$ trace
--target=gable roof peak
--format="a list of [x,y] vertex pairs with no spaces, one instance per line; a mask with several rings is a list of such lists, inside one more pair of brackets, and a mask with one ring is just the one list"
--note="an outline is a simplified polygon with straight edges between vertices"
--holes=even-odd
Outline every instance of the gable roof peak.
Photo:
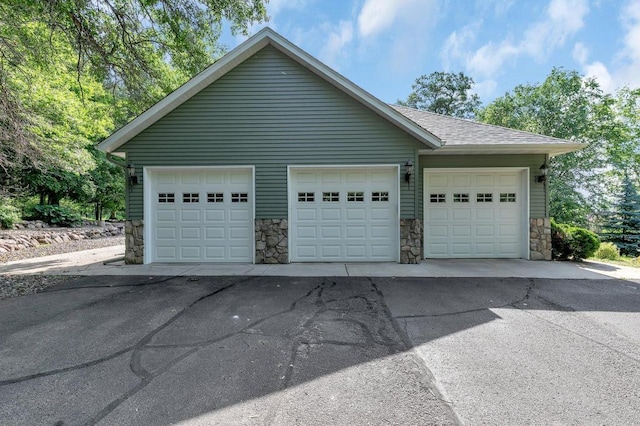
[[421,142],[429,149],[441,147],[441,140],[429,131],[378,99],[349,80],[298,47],[267,26],[262,29],[154,105],[103,141],[99,143],[97,147],[106,152],[115,152],[121,146],[230,71],[268,45],[272,46],[299,64],[329,83]]

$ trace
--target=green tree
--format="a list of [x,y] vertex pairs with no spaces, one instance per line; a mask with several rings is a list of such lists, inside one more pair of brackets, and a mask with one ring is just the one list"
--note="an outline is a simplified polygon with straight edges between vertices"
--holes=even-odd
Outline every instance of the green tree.
[[611,202],[611,190],[622,178],[625,171],[636,170],[639,164],[638,149],[638,127],[640,120],[637,111],[639,95],[638,91],[620,90],[615,97],[605,94],[594,79],[585,79],[578,72],[555,68],[542,84],[529,84],[519,85],[478,112],[477,117],[480,121],[587,144],[584,149],[552,158],[549,165],[549,181],[550,215],[562,222],[585,226],[596,213],[607,210]]
[[476,110],[480,107],[480,101],[477,94],[471,93],[474,83],[473,79],[462,73],[435,72],[418,77],[412,87],[412,91],[405,101],[398,100],[398,104],[421,110],[462,118],[473,118]]
[[91,157],[84,148],[86,140],[95,142],[136,115],[201,70],[223,52],[218,42],[223,22],[229,22],[234,33],[246,33],[250,23],[266,19],[265,0],[125,0],[103,1],[69,0],[0,0],[0,186],[5,191],[23,180],[14,178],[23,169],[36,169],[44,165],[55,164],[63,169],[83,173],[93,166]]
[[91,153],[97,166],[89,172],[89,177],[95,188],[95,191],[91,200],[94,208],[94,218],[97,220],[102,220],[105,213],[109,213],[110,217],[114,217],[117,212],[124,211],[124,201],[125,181],[123,168],[110,163],[106,158],[104,153],[92,147]]
[[632,256],[640,256],[640,194],[637,187],[628,176],[624,177],[621,192],[612,212],[610,212],[608,219],[604,227],[603,236],[607,240],[614,243],[619,249],[621,254]]

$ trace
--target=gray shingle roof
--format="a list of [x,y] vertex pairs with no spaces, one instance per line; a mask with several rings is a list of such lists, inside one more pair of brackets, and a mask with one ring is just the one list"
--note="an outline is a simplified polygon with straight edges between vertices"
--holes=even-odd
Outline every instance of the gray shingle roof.
[[424,128],[442,140],[444,144],[442,149],[449,147],[453,147],[490,145],[495,146],[518,145],[522,146],[541,145],[552,145],[558,147],[566,144],[567,152],[580,148],[582,144],[571,141],[503,127],[457,118],[396,105],[389,105],[394,109],[420,126]]

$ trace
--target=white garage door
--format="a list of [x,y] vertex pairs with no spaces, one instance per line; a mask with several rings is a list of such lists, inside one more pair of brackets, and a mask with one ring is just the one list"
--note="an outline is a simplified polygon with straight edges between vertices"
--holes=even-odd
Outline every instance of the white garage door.
[[290,236],[290,261],[309,262],[346,261],[397,261],[399,249],[398,234],[398,168],[394,166],[361,168],[290,169],[290,185],[289,192],[291,213]]
[[523,229],[528,203],[528,195],[523,183],[523,171],[472,171],[437,171],[425,170],[424,176],[425,246],[425,258],[518,258],[525,257]]
[[144,253],[149,262],[253,262],[253,218],[252,169],[207,168],[209,169],[169,170],[148,170],[147,178],[151,182],[146,194],[148,198],[146,204],[151,211],[144,214],[148,218],[148,250]]

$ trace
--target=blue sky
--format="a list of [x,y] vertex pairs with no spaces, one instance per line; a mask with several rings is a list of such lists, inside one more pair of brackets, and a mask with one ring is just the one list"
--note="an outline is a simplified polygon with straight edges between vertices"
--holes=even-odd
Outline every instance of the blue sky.
[[[605,91],[610,92],[621,86],[640,87],[640,0],[270,0],[267,9],[271,18],[268,23],[255,25],[251,28],[252,34],[267,25],[386,103],[406,98],[414,81],[418,76],[436,71],[463,72],[473,78],[476,83],[475,90],[485,104],[519,84],[542,82],[554,66],[576,70],[585,75],[595,77]],[[232,38],[228,35],[221,40],[231,48],[243,41],[242,37]]]

